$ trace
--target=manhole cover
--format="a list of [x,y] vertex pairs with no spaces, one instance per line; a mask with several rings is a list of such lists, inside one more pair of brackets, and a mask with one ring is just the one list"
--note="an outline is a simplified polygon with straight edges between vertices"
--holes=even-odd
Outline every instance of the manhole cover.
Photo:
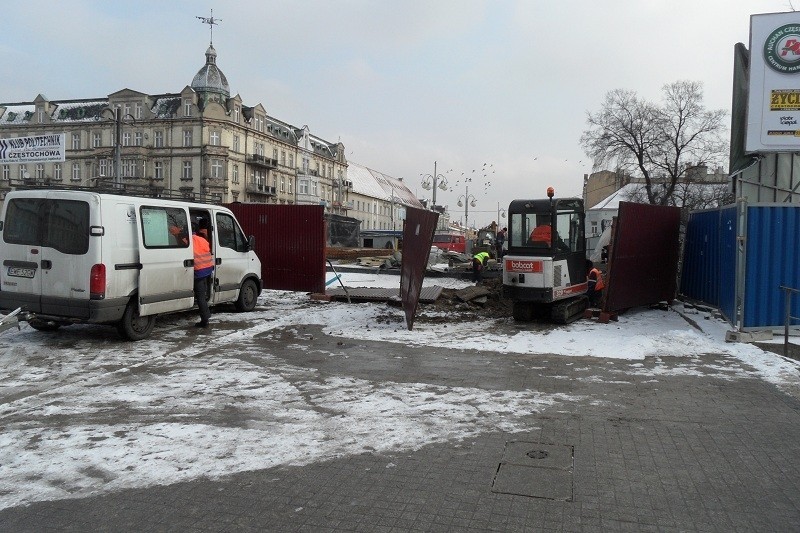
[[542,459],[547,458],[549,454],[547,451],[543,450],[531,450],[526,453],[527,456],[533,459]]

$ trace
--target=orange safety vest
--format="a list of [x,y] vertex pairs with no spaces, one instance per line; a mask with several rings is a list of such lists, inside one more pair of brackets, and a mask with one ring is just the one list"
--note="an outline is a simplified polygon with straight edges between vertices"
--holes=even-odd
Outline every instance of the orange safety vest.
[[552,239],[552,235],[551,226],[547,225],[542,225],[535,227],[529,238],[533,241],[540,241],[545,242],[549,245]]
[[595,274],[596,283],[594,290],[599,291],[604,288],[604,284],[602,276],[600,270],[596,268],[592,268],[590,272],[588,277],[591,278],[591,274]]
[[208,269],[210,271],[214,265],[213,255],[211,254],[209,242],[204,238],[194,233],[192,237],[194,257],[194,268],[195,272]]

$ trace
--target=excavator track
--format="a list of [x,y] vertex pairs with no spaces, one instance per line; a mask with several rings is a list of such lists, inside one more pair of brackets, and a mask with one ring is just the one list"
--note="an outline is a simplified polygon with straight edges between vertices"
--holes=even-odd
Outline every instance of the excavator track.
[[551,310],[551,320],[556,323],[563,324],[568,324],[577,320],[583,316],[584,312],[588,307],[588,298],[584,295],[561,301],[553,304]]

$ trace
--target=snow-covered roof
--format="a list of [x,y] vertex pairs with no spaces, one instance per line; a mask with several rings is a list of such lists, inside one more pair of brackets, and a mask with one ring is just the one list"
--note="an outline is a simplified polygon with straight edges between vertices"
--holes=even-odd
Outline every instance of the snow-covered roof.
[[352,182],[353,193],[360,194],[381,200],[390,201],[407,206],[422,208],[422,205],[412,192],[405,185],[401,180],[351,161],[348,162],[347,179]]
[[599,202],[589,210],[598,210],[605,209],[614,210],[619,209],[619,202],[623,201],[627,201],[632,193],[641,188],[642,184],[640,183],[629,183],[611,194],[603,200]]
[[103,110],[109,106],[109,101],[106,99],[99,99],[95,100],[86,100],[57,102],[53,102],[56,106],[55,112],[51,115],[51,119],[56,122],[82,122],[95,121],[101,119]]
[[0,118],[0,123],[5,124],[22,124],[26,122],[29,122],[35,111],[35,105],[31,104],[7,104],[5,113]]
[[347,180],[352,183],[352,191],[353,193],[371,197],[381,200],[390,200],[391,196],[380,184],[375,178],[368,168],[353,162],[349,160],[347,170]]

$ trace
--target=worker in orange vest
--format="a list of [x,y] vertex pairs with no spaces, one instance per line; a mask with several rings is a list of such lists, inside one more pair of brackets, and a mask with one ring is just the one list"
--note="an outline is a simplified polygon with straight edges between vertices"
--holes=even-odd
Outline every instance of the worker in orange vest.
[[588,288],[586,293],[589,299],[589,303],[590,307],[596,307],[600,302],[602,298],[602,292],[604,288],[604,284],[601,271],[599,269],[595,268],[592,261],[587,259],[586,262]]
[[208,304],[208,297],[210,286],[209,282],[213,273],[214,265],[214,259],[210,249],[210,245],[208,240],[198,234],[197,223],[192,223],[192,241],[194,257],[194,292],[195,302],[198,307],[200,314],[200,321],[194,325],[197,327],[206,328],[209,326],[210,312]]
[[537,226],[533,229],[530,235],[530,241],[535,242],[541,242],[546,243],[547,246],[550,246],[552,241],[552,229],[549,223],[545,223]]

